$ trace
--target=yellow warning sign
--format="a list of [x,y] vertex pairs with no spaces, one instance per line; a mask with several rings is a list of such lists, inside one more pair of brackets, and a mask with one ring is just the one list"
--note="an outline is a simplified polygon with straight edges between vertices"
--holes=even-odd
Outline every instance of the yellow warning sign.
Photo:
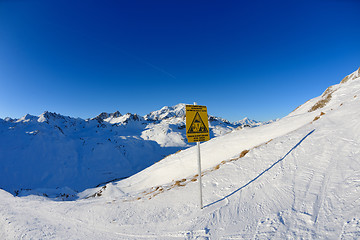
[[196,142],[207,141],[210,139],[208,123],[207,109],[206,106],[194,105],[186,105],[186,133],[188,141],[189,142]]

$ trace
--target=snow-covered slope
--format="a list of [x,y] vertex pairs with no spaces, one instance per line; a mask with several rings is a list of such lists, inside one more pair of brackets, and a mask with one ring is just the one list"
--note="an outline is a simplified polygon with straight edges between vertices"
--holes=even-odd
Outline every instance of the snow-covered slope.
[[360,239],[360,149],[360,79],[358,70],[340,84],[333,86],[322,95],[309,101],[281,120],[255,128],[245,128],[213,139],[201,145],[203,172],[203,188],[205,208],[200,211],[198,201],[198,183],[196,179],[196,148],[190,148],[169,156],[146,169],[129,178],[97,188],[87,190],[79,194],[80,200],[65,202],[57,202],[43,197],[31,196],[19,198],[0,190],[0,239],[65,239],[70,237],[74,239],[269,239]]
[[125,129],[95,120],[88,121],[67,117],[57,114],[46,112],[38,117],[27,115],[16,121],[1,121],[0,126],[0,157],[2,166],[0,170],[0,187],[13,193],[23,189],[69,187],[75,190],[82,190],[118,178],[126,177],[139,171],[178,149],[162,148],[154,141],[145,141],[135,135],[124,135]]
[[[185,104],[179,104],[172,107],[166,107],[142,117],[136,114],[127,113],[123,115],[119,112],[111,113],[101,113],[97,117],[85,120],[78,118],[72,118],[49,112],[45,112],[39,116],[26,115],[19,119],[0,119],[0,158],[1,162],[0,175],[0,187],[16,194],[28,194],[30,189],[40,188],[48,194],[56,188],[62,188],[66,187],[78,191],[114,180],[130,176],[160,160],[170,154],[190,146],[186,141],[185,130]],[[234,125],[223,119],[210,116],[210,128],[212,137],[222,135],[231,131],[240,124]]]
[[[226,135],[205,143],[201,144],[204,169],[208,169],[215,166],[225,159],[236,159],[242,151],[249,150],[292,132],[312,124],[321,118],[325,118],[325,114],[331,114],[334,112],[342,112],[344,104],[358,104],[359,99],[360,89],[360,80],[358,77],[359,70],[351,74],[347,83],[341,83],[330,87],[320,96],[309,101],[282,119],[271,124],[256,128],[246,129],[240,131],[235,131]],[[192,160],[191,156],[195,156],[196,148],[191,148],[174,155],[172,155],[162,160],[162,162],[154,165],[145,170],[139,174],[121,182],[124,188],[128,182],[132,189],[134,189],[132,181],[136,182],[140,190],[148,184],[156,186],[169,182],[173,179],[179,179],[184,177],[184,172],[175,171],[175,169],[184,169],[184,165],[188,171],[188,176],[196,174],[196,161]],[[357,120],[355,115],[347,121]],[[354,111],[359,112],[357,107],[354,105]],[[165,168],[161,164],[167,165],[166,171],[163,172]],[[151,176],[147,176],[146,172],[151,172]],[[342,123],[341,127],[346,127]],[[171,165],[166,163],[171,161]],[[144,186],[139,185],[144,182]]]
[[[210,169],[225,160],[234,159],[238,158],[242,151],[247,151],[262,145],[279,137],[289,134],[300,129],[305,128],[309,125],[312,126],[313,122],[323,118],[327,118],[328,114],[333,114],[333,112],[343,112],[343,104],[357,104],[359,99],[360,91],[360,80],[358,76],[359,70],[348,76],[347,81],[330,87],[320,96],[309,101],[282,119],[267,125],[255,128],[243,129],[240,131],[235,131],[207,142],[201,144],[202,151],[203,165],[204,169]],[[196,148],[191,148],[174,155],[172,155],[164,159],[159,163],[155,164],[136,175],[119,183],[123,191],[127,189],[136,190],[140,191],[146,187],[163,185],[169,183],[173,180],[179,180],[185,177],[191,177],[197,173],[197,163],[193,159],[196,154]],[[354,109],[356,112],[358,108],[354,105]],[[184,171],[177,170],[182,168]],[[353,119],[357,119],[354,115]]]

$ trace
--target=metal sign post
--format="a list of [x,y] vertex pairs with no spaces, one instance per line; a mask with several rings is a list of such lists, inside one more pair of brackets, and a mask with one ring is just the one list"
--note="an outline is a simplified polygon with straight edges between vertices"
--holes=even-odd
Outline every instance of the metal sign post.
[[197,144],[198,173],[199,189],[200,197],[200,208],[203,209],[202,191],[201,164],[200,145],[200,141],[207,141],[210,139],[209,132],[207,112],[206,106],[198,106],[195,101],[193,105],[186,105],[186,134],[189,142],[196,142]]
[[200,147],[200,142],[197,142],[198,159],[198,173],[199,177],[198,175],[199,184],[200,200],[200,205],[201,209],[203,209],[202,192],[202,187],[201,170],[201,164]]

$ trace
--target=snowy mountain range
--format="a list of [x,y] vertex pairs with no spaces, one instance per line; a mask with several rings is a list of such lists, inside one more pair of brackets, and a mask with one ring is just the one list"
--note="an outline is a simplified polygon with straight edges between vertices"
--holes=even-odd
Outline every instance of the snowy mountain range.
[[[129,113],[122,115],[119,111],[112,113],[102,113],[91,119],[74,118],[50,112],[45,112],[39,116],[26,115],[19,119],[0,119],[0,159],[4,167],[0,171],[0,187],[18,195],[26,189],[47,188],[51,189],[66,187],[78,191],[117,179],[125,178],[153,164],[168,155],[191,146],[187,143],[185,131],[185,104],[179,104],[172,107],[166,107],[143,116]],[[211,137],[221,136],[245,125],[250,126],[257,126],[262,123],[246,120],[233,124],[221,118],[209,116]]]
[[[360,121],[360,68],[339,83],[326,89],[323,94],[308,101],[283,118],[273,123],[229,132],[201,144],[202,169],[203,209],[199,207],[199,185],[196,159],[197,147],[190,147],[168,156],[126,179],[115,181],[68,196],[65,188],[62,196],[42,196],[25,194],[21,197],[9,193],[12,179],[1,176],[1,183],[9,189],[0,190],[0,239],[142,239],[174,240],[179,239],[224,239],[360,239]],[[126,129],[120,122],[112,124],[107,121],[121,117],[103,114],[103,120],[82,120],[81,124],[68,117],[57,117],[54,124],[47,124],[45,118],[27,116],[16,121],[2,120],[1,125],[2,146],[1,150],[6,152],[19,151],[24,155],[22,164],[2,160],[2,173],[7,174],[18,167],[17,175],[29,169],[39,174],[38,168],[45,172],[49,166],[34,165],[34,159],[25,160],[32,154],[26,144],[30,144],[35,152],[53,146],[45,141],[61,142],[62,148],[50,152],[61,156],[56,160],[66,162],[66,153],[70,145],[74,147],[72,154],[77,154],[76,149],[83,146],[65,135],[77,129],[100,141],[104,133],[99,130],[104,128],[109,135],[122,127],[129,132],[140,128]],[[140,144],[150,152],[154,146],[161,147],[156,141],[146,146],[142,137],[127,137],[123,135],[114,135],[108,142],[124,140]],[[175,119],[162,110],[157,114],[147,116],[155,124],[166,124],[162,121],[157,123],[160,114],[168,121]],[[81,142],[90,153],[96,142],[84,138]],[[105,147],[95,150],[99,156],[107,156],[107,145],[98,144]],[[73,167],[77,167],[86,175],[86,162],[77,162]],[[42,128],[32,129],[32,122],[44,119]],[[92,125],[99,132],[93,133],[87,125]],[[17,138],[17,131],[22,132],[22,138]],[[141,121],[130,121],[137,126]],[[74,201],[56,201],[69,198]],[[33,140],[38,136],[43,140]],[[48,195],[51,191],[42,191]],[[18,127],[17,121],[23,122]],[[13,144],[20,139],[20,144]],[[46,131],[51,128],[57,131]]]

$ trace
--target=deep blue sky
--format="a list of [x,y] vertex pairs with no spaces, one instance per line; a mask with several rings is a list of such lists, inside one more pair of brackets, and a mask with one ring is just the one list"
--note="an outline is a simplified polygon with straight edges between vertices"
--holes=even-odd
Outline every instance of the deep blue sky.
[[130,112],[143,115],[167,105],[196,102],[207,106],[209,113],[233,121],[246,117],[258,120],[266,120],[283,117],[308,99],[318,96],[329,86],[337,83],[360,66],[360,0],[266,1],[194,1],[158,0],[96,1],[0,0],[0,118],[8,117],[19,118],[27,113],[38,115],[46,110],[75,117],[90,118],[102,112],[113,112],[117,110],[124,114]]

